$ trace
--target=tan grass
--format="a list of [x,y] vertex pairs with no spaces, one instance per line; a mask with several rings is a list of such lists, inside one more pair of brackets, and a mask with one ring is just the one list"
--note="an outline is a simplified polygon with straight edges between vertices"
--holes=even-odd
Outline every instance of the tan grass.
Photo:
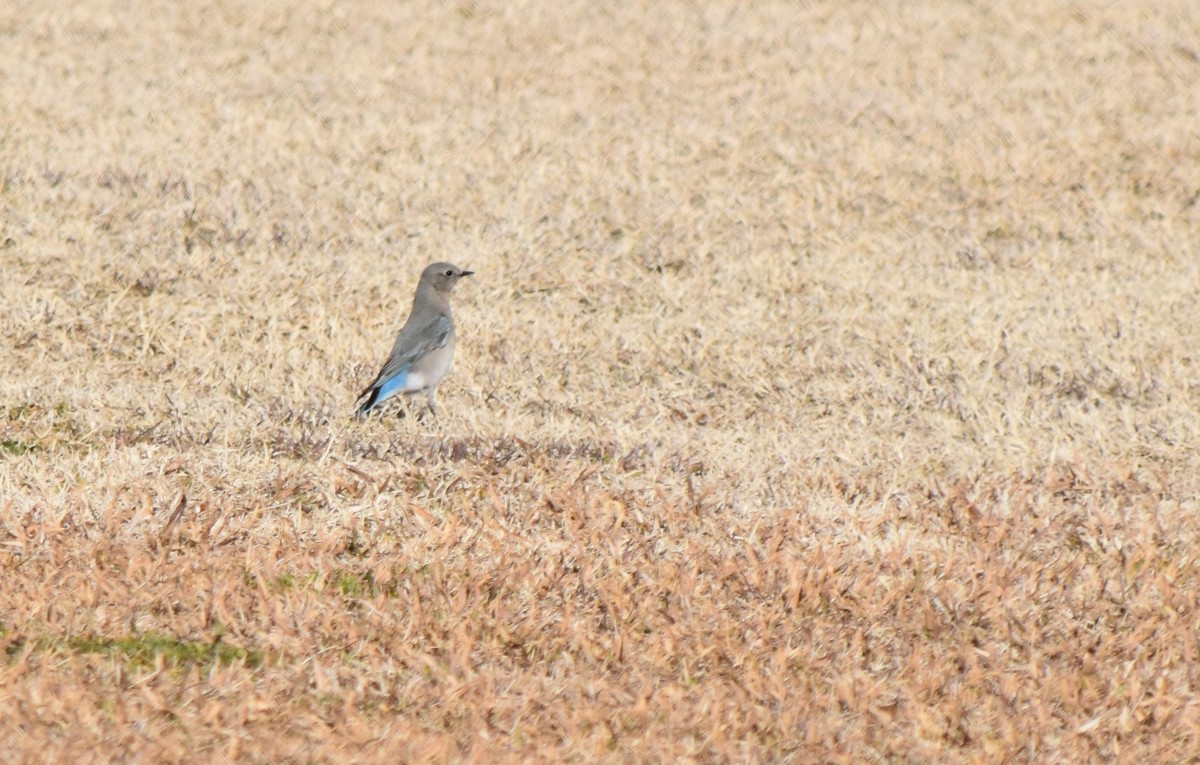
[[[0,267],[5,275],[0,352],[0,760],[7,762],[975,762],[1182,761],[1199,757],[1200,463],[1200,13],[1193,2],[1046,2],[764,3],[100,3],[12,6],[0,16]],[[420,267],[445,258],[478,272],[458,293],[459,351],[437,421],[348,417],[404,316]]]

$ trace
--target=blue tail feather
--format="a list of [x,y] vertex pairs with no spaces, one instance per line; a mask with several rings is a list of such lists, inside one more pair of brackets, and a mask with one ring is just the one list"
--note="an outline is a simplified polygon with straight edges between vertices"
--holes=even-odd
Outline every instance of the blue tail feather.
[[370,409],[386,400],[394,394],[403,390],[408,377],[408,371],[405,370],[377,385],[373,386],[364,393],[367,397],[358,410],[358,416],[365,416]]

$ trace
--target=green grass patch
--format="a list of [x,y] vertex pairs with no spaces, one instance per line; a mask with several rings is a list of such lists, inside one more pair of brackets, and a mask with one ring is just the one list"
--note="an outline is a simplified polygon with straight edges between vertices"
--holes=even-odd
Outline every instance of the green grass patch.
[[0,452],[15,455],[20,455],[28,452],[37,450],[39,445],[14,439],[5,439],[0,441]]
[[[76,636],[64,639],[44,638],[37,640],[37,650],[95,654],[123,657],[133,666],[154,666],[161,655],[168,666],[176,667],[189,664],[212,665],[218,663],[225,665],[242,662],[251,667],[259,667],[262,663],[261,651],[215,642],[184,641],[154,633],[116,638],[93,636]],[[24,648],[27,642],[23,639],[9,645],[6,652],[10,660]]]
[[333,578],[333,584],[343,596],[358,598],[375,595],[374,577],[371,573],[357,574],[352,572],[344,571],[336,574]]
[[67,641],[68,648],[80,653],[100,653],[108,655],[121,655],[135,664],[153,665],[160,654],[171,664],[185,664],[189,663],[210,664],[219,662],[222,666],[245,660],[248,666],[260,666],[262,659],[260,652],[217,642],[209,643],[193,641],[182,641],[165,636],[151,633],[145,635],[117,638],[82,637],[72,638]]
[[[333,591],[349,598],[358,598],[373,597],[382,592],[386,596],[395,597],[395,586],[382,588],[376,583],[374,574],[371,570],[361,573],[343,569],[329,572],[319,586],[321,591]],[[302,574],[285,573],[278,576],[269,582],[270,589],[275,592],[284,592],[299,588],[316,587],[321,577],[316,571]],[[253,576],[248,571],[246,577]]]

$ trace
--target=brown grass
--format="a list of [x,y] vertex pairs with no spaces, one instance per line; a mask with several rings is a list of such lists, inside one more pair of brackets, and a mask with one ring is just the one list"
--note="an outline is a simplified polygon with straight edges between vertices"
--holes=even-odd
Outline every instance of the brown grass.
[[[1200,13],[1193,2],[839,3],[485,3],[33,4],[0,16],[0,267],[4,275],[0,392],[0,757],[6,762],[1177,762],[1200,757],[1200,456]],[[350,418],[354,395],[378,368],[425,262],[445,257],[479,273],[458,292],[459,351],[437,421]]]

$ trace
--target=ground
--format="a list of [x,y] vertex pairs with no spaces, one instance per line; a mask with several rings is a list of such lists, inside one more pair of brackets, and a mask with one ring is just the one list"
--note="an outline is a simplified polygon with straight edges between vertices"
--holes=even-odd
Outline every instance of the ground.
[[[122,3],[10,5],[0,16],[0,272],[0,759],[9,762],[1177,762],[1200,757],[1200,455],[1200,11],[1193,2],[792,2]],[[355,396],[382,365],[423,265],[441,259],[475,271],[456,291],[456,365],[439,389],[440,417],[352,416]]]

